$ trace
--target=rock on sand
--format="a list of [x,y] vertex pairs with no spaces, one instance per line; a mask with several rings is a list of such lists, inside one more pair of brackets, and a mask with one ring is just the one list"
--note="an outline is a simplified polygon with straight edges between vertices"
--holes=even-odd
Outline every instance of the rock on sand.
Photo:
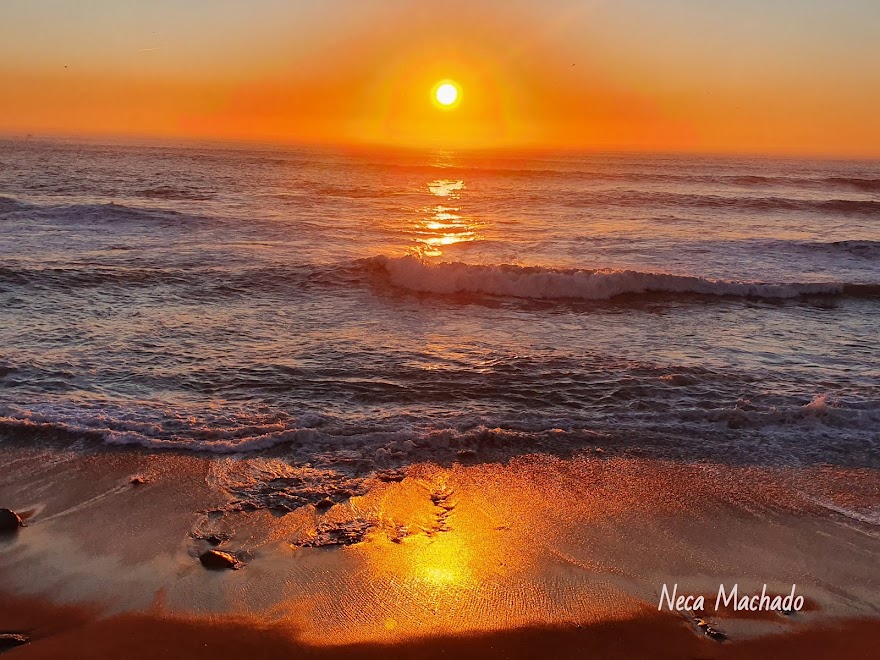
[[13,511],[9,509],[3,508],[0,511],[0,532],[12,532],[16,531],[24,525],[20,517]]
[[203,566],[210,569],[236,569],[240,567],[240,564],[234,555],[229,553],[217,550],[208,550],[200,555],[200,560]]

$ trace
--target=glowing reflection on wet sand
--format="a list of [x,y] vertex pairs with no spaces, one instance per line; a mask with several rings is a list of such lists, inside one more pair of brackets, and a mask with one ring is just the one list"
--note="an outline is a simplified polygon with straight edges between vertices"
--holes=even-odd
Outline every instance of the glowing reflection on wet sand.
[[[158,454],[96,454],[84,459],[74,455],[39,472],[44,456],[34,452],[6,457],[23,468],[0,486],[0,495],[18,509],[35,511],[28,530],[0,552],[0,574],[9,593],[102,604],[112,612],[160,607],[168,613],[244,615],[284,627],[305,642],[322,645],[395,640],[539,626],[585,626],[600,622],[631,620],[656,608],[659,585],[672,580],[710,594],[723,579],[753,590],[757,576],[775,581],[771,589],[796,582],[822,615],[851,616],[865,606],[864,596],[876,582],[876,540],[854,526],[842,527],[814,502],[828,502],[842,510],[872,510],[877,507],[876,472],[825,468],[792,470],[685,464],[645,459],[528,456],[471,465],[418,464],[368,478],[360,495],[340,496],[332,506],[303,505],[288,512],[277,508],[278,490],[264,509],[260,500],[241,499],[241,483],[256,484],[257,492],[266,496],[265,474],[300,496],[308,494],[315,468],[287,465],[280,459],[246,457],[214,459]],[[208,543],[199,539],[204,532],[219,533],[223,550],[236,553],[246,565],[238,571],[205,571],[197,559]],[[719,627],[740,636],[810,621],[811,613],[796,619],[739,622],[721,619]],[[789,552],[809,537],[809,569],[825,575],[833,593],[821,585],[802,583],[805,555]],[[148,474],[147,483],[133,488],[129,482],[131,473]],[[52,488],[37,488],[25,482],[35,473]]]
[[[576,569],[560,554],[561,538],[573,531],[540,514],[546,503],[546,482],[534,481],[538,474],[512,473],[499,466],[447,469],[432,465],[413,466],[404,482],[383,485],[352,501],[349,514],[375,523],[363,542],[337,551],[357,561],[358,569],[349,577],[355,581],[339,590],[314,595],[309,616],[324,623],[308,640],[312,643],[333,643],[511,628],[534,624],[570,624],[622,618],[640,610],[641,604],[610,581]],[[578,507],[571,492],[559,506],[584,524],[595,516],[589,508]],[[605,517],[613,506],[594,511],[596,517]]]

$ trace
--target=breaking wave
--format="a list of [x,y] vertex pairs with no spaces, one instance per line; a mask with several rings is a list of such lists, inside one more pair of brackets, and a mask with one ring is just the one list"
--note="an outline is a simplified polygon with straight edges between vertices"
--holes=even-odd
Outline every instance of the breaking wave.
[[[380,255],[347,263],[327,264],[306,263],[257,267],[245,265],[233,270],[211,266],[194,266],[171,268],[77,264],[64,267],[33,267],[23,264],[0,265],[0,287],[36,287],[61,291],[97,287],[143,288],[174,286],[179,297],[207,299],[244,295],[255,290],[280,292],[361,287],[380,282],[411,292],[455,295],[466,294],[552,301],[607,300],[624,297],[665,296],[735,297],[784,300],[810,296],[837,296],[857,298],[880,298],[880,284],[860,282],[764,282],[718,279],[667,273],[630,270],[531,267],[507,264],[483,265],[454,262],[427,262],[415,256],[392,257]],[[842,252],[854,256],[870,259],[880,252],[880,244],[870,241],[843,241],[834,243],[803,243],[800,248],[813,251]]]
[[691,276],[623,270],[558,269],[509,265],[476,265],[461,263],[447,263],[429,264],[415,257],[394,258],[380,256],[365,260],[368,266],[385,273],[393,286],[417,292],[444,294],[474,294],[544,300],[606,300],[625,295],[668,294],[688,294],[706,296],[726,296],[786,299],[815,295],[846,295],[858,297],[880,296],[880,285],[830,282],[824,283],[770,283],[717,280]]

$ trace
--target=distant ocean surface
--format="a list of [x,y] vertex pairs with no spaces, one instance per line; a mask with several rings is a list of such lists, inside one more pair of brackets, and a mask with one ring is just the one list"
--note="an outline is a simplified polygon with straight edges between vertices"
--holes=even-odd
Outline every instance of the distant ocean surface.
[[300,463],[358,470],[508,451],[604,451],[750,463],[880,465],[880,162],[618,154],[532,155],[348,151],[240,146],[119,146],[34,139],[0,141],[0,436],[64,438],[85,447],[108,444],[228,453],[283,451]]

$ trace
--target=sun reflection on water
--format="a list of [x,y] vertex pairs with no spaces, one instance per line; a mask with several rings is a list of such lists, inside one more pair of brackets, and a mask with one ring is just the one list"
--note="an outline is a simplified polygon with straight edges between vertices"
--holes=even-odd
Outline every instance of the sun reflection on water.
[[460,180],[455,180],[437,179],[427,184],[432,194],[439,197],[449,197],[458,198],[461,190],[465,189],[464,181]]
[[436,257],[442,255],[441,247],[462,243],[469,243],[479,239],[477,223],[461,214],[461,207],[449,204],[461,199],[462,193],[467,188],[463,180],[436,179],[426,185],[432,195],[443,199],[443,203],[424,208],[422,213],[429,214],[414,224],[414,230],[419,246],[417,250],[422,257]]

